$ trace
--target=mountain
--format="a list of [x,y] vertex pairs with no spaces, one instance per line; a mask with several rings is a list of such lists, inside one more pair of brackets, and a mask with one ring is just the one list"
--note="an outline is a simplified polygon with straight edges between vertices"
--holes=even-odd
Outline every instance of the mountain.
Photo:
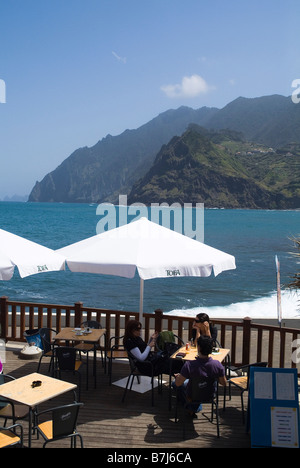
[[16,194],[12,196],[5,196],[2,201],[7,202],[27,202],[28,200],[28,195],[20,195]]
[[144,125],[135,130],[128,130],[117,136],[108,135],[91,148],[86,147],[78,149],[51,173],[47,174],[41,182],[37,182],[29,197],[29,201],[80,202],[116,202],[119,194],[128,194],[135,183],[147,174],[162,146],[167,144],[174,136],[180,137],[186,130],[191,122],[208,129],[229,129],[241,132],[247,140],[261,143],[276,149],[292,143],[300,143],[300,106],[293,103],[290,97],[274,95],[251,99],[240,97],[221,109],[203,107],[197,110],[186,107],[166,111]]
[[168,110],[136,130],[126,130],[121,135],[115,136],[108,135],[91,148],[86,147],[78,149],[72,154],[57,168],[46,176],[41,182],[37,182],[29,197],[29,201],[50,202],[90,202],[115,201],[120,193],[125,194],[130,191],[132,184],[142,176],[151,166],[157,153],[163,144],[168,142],[175,135],[181,135],[186,129],[190,122],[194,122],[204,126],[217,110],[204,107],[196,111],[187,107],[181,107],[176,110]]
[[278,95],[272,95],[255,98],[246,98],[240,97],[230,103],[216,113],[205,126],[206,128],[221,129],[227,128],[242,132],[248,140],[262,143],[276,148],[295,141],[300,142],[300,106],[293,103],[291,98]]
[[171,205],[175,200],[182,205],[186,203],[204,203],[205,207],[283,209],[300,207],[300,145],[295,144],[277,151],[264,145],[249,143],[238,133],[231,131],[210,132],[193,124],[181,137],[174,137],[169,144],[164,146],[158,154],[152,167],[144,177],[134,185],[128,199],[128,203],[160,203],[165,202]]

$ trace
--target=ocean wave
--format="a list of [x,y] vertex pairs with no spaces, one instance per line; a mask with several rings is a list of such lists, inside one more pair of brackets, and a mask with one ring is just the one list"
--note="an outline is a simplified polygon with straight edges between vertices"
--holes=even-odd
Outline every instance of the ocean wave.
[[[252,301],[248,301],[236,303],[225,306],[198,307],[190,309],[182,310],[175,309],[166,313],[166,314],[178,316],[193,317],[200,313],[204,313],[208,314],[210,318],[227,319],[239,319],[247,317],[255,319],[278,319],[277,308],[277,294],[275,293],[270,296],[257,298]],[[300,297],[295,292],[283,291],[281,294],[281,299],[282,319],[300,319]]]

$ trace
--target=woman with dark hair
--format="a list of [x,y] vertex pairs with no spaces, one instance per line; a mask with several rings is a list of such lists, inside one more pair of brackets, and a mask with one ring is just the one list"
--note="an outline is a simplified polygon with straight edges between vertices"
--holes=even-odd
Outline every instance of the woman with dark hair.
[[[136,361],[138,370],[145,375],[149,375],[149,371],[151,368],[149,364],[145,364],[145,361],[151,362],[154,370],[154,375],[157,375],[161,373],[165,374],[169,374],[170,370],[170,358],[166,355],[161,354],[160,352],[155,353],[151,351],[155,346],[158,335],[157,331],[153,334],[147,344],[140,336],[142,327],[141,322],[134,320],[130,320],[126,326],[123,342],[125,348]],[[173,365],[173,372],[179,372],[182,366],[182,362],[179,362]]]
[[216,345],[218,332],[217,327],[213,326],[210,322],[210,319],[208,315],[204,313],[199,313],[194,320],[193,325],[192,340],[193,338],[194,343],[196,343],[199,337],[202,336],[207,336],[213,339],[214,345],[215,347]]
[[152,348],[154,348],[156,343],[156,339],[159,333],[153,333],[147,345],[140,335],[141,333],[142,326],[140,322],[136,320],[130,320],[127,325],[125,331],[124,339],[123,340],[124,346],[128,352],[130,352],[133,357],[139,361],[144,361],[148,358]]

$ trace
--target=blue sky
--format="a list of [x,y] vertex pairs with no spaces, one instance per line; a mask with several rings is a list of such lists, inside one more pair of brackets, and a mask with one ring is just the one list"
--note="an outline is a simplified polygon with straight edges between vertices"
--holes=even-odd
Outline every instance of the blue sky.
[[185,105],[196,109],[204,106],[221,108],[239,96],[252,97],[274,94],[289,96],[293,93],[292,80],[300,78],[300,0],[28,0],[0,0],[0,144],[1,168],[0,199],[15,194],[28,195],[36,182],[53,170],[78,147],[92,146],[109,133],[116,136],[126,129],[137,128],[168,109]]

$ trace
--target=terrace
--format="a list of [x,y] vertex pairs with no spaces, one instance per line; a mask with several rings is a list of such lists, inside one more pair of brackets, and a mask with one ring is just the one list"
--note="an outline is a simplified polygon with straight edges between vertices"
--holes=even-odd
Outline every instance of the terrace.
[[[180,421],[176,424],[174,417],[174,410],[168,411],[168,377],[166,376],[162,394],[155,393],[155,406],[151,406],[150,393],[129,392],[124,403],[122,403],[123,389],[116,385],[109,385],[109,378],[101,364],[99,357],[97,363],[98,372],[96,389],[91,374],[89,390],[86,391],[83,378],[81,398],[84,405],[79,415],[78,430],[83,437],[85,448],[129,449],[136,448],[160,449],[187,450],[193,448],[238,448],[251,446],[250,434],[246,432],[242,419],[240,393],[233,389],[232,399],[226,402],[226,411],[223,411],[223,389],[220,390],[220,439],[216,435],[216,425],[212,424],[201,414],[196,421],[190,420],[187,427],[186,440],[183,439]],[[127,321],[131,318],[137,318],[139,313],[86,308],[80,303],[70,306],[47,304],[33,304],[14,302],[3,296],[0,301],[1,333],[0,337],[6,341],[6,362],[4,366],[5,372],[17,378],[37,371],[37,360],[25,361],[19,358],[20,347],[24,341],[23,334],[27,328],[50,327],[59,331],[65,327],[80,325],[84,320],[97,319],[107,329],[107,338],[121,335]],[[293,341],[299,339],[300,330],[252,323],[248,318],[240,322],[214,320],[219,329],[219,339],[223,347],[231,349],[231,363],[237,365],[266,360],[271,367],[297,367],[296,363],[292,361]],[[145,340],[153,330],[173,330],[186,341],[190,334],[193,319],[167,316],[158,310],[153,314],[144,314]],[[113,383],[128,376],[130,371],[127,361],[118,361],[113,364]],[[57,400],[44,404],[42,409],[60,404],[70,403],[72,396],[66,394]],[[49,362],[43,361],[40,372],[47,374]],[[41,447],[41,441],[33,437],[33,447]],[[204,413],[209,414],[210,408],[204,404]],[[60,442],[57,446],[68,446],[68,442]],[[24,422],[25,436],[26,441],[27,422]],[[72,381],[73,377],[68,377],[68,381]],[[76,383],[76,376],[72,382]]]

